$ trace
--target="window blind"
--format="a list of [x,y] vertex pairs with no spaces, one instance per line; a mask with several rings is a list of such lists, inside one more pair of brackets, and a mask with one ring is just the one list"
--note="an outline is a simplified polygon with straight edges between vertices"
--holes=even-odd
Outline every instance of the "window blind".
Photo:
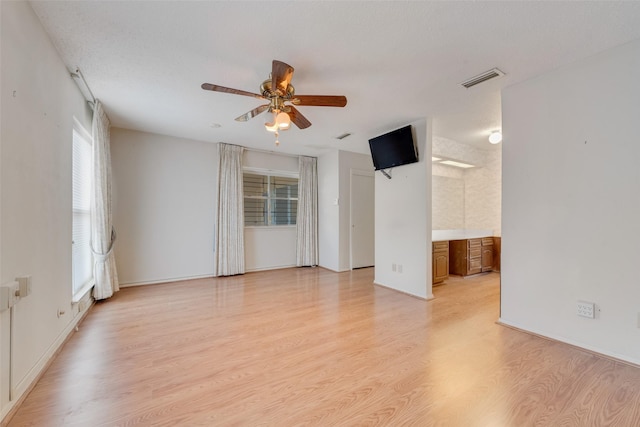
[[91,233],[90,212],[92,151],[91,141],[78,130],[74,128],[73,133],[72,156],[72,210],[73,214],[72,223],[72,286],[74,295],[87,284],[91,281],[93,276],[92,255],[90,244]]

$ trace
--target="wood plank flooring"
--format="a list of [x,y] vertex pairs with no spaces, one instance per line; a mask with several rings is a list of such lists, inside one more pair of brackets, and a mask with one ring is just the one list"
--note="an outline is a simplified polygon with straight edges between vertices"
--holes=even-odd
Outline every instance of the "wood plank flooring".
[[428,302],[372,284],[373,268],[337,274],[317,267],[252,273],[237,277],[197,280],[123,289],[112,300],[96,304],[14,416],[9,426],[479,426],[640,426],[640,369],[495,324],[499,314],[499,276],[493,273],[465,279],[453,277],[433,291],[437,299]]

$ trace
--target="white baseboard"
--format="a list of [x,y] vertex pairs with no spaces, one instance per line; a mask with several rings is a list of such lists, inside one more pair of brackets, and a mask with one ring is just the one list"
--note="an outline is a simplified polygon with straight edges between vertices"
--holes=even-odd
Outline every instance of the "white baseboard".
[[5,425],[5,418],[14,412],[37,382],[61,349],[63,345],[70,337],[78,325],[87,313],[94,301],[88,293],[82,300],[72,305],[74,311],[84,306],[84,311],[77,313],[74,317],[58,336],[36,363],[18,383],[12,386],[10,393],[10,400],[0,413],[0,425]]
[[281,266],[273,266],[257,268],[246,269],[246,272],[255,272],[266,271],[283,269],[290,268],[295,268],[298,266],[294,265],[285,265]]
[[142,286],[168,283],[180,281],[190,280],[215,277],[212,272],[209,274],[193,276],[178,277],[158,279],[147,281],[141,281],[124,283],[120,283],[118,287],[122,288],[138,286]]
[[542,338],[567,344],[580,349],[620,362],[626,363],[636,367],[640,367],[640,360],[613,352],[605,350],[601,348],[584,344],[567,338],[537,330],[530,329],[516,323],[508,321],[500,317],[496,323],[527,333],[538,336]]
[[435,299],[435,298],[432,293],[429,295],[425,297],[418,295],[413,294],[396,288],[391,287],[387,285],[374,281],[373,284],[377,286],[383,287],[406,295],[412,297],[427,301]]

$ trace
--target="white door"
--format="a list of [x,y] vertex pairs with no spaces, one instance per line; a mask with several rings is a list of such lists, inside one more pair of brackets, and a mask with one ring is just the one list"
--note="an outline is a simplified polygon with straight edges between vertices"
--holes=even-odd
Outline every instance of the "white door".
[[351,269],[357,268],[373,266],[375,258],[374,195],[374,174],[366,171],[352,171],[351,174],[351,239]]

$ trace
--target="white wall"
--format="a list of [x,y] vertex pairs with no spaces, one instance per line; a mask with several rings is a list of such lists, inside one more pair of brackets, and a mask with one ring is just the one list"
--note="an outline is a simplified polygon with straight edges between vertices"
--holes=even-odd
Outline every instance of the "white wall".
[[[637,164],[640,154],[637,120],[640,115],[640,40],[606,52],[506,89],[503,94],[503,128],[505,139],[503,150],[503,232],[501,321],[517,327],[640,364],[640,329],[638,325],[640,309],[640,289],[637,271],[634,267],[640,253],[640,169]],[[595,302],[598,308],[596,320],[576,316],[577,300]]]
[[444,230],[465,229],[465,182],[463,178],[455,178],[433,174],[432,177],[432,230]]
[[340,215],[339,196],[340,192],[339,181],[339,150],[334,150],[319,157],[317,166],[318,174],[318,212],[319,256],[319,265],[325,268],[335,271],[339,271],[340,267],[339,255],[340,239]]
[[[0,2],[1,26],[1,119],[0,242],[2,253],[0,264],[0,283],[6,283],[21,275],[32,275],[32,294],[22,299],[14,307],[13,376],[14,399],[9,402],[9,310],[0,314],[0,417],[4,417],[39,373],[80,319],[79,304],[72,304],[71,263],[71,235],[72,219],[71,200],[72,180],[71,176],[73,116],[86,128],[91,130],[91,111],[27,2]],[[58,310],[65,312],[59,317]],[[88,307],[85,299],[82,306]]]
[[115,248],[116,261],[121,284],[150,283],[213,275],[214,247],[214,233],[218,160],[217,145],[155,134],[111,128],[111,143],[113,179],[114,226],[117,233],[117,242]]
[[[112,156],[114,187],[114,223],[118,236],[115,252],[120,281],[122,285],[164,282],[213,275],[216,215],[216,202],[218,163],[218,146],[215,144],[123,129],[112,129]],[[245,227],[245,266],[247,271],[251,271],[296,266],[295,244],[296,226],[280,227]],[[243,159],[243,166],[270,172],[298,173],[298,158],[294,157],[246,150]]]
[[[431,183],[432,179],[431,156],[431,120],[426,119],[411,123],[418,148],[419,162],[392,169],[392,179],[388,179],[377,171],[375,178],[375,229],[376,237],[375,260],[375,283],[423,298],[432,298],[431,273]],[[402,273],[392,271],[392,264],[402,265]]]
[[370,155],[349,152],[338,150],[334,150],[322,155],[318,159],[318,187],[319,237],[319,250],[320,266],[335,271],[346,271],[350,269],[350,212],[351,188],[350,183],[352,170],[373,171],[373,163]]
[[[467,169],[462,169],[437,163],[433,163],[433,229],[438,230],[462,228],[492,230],[495,236],[501,236],[501,150],[494,148],[481,149],[446,138],[433,136],[433,156],[449,158],[469,163],[478,167]],[[463,206],[460,210],[459,191],[460,181],[463,186]],[[451,192],[456,195],[451,200],[446,195]]]

